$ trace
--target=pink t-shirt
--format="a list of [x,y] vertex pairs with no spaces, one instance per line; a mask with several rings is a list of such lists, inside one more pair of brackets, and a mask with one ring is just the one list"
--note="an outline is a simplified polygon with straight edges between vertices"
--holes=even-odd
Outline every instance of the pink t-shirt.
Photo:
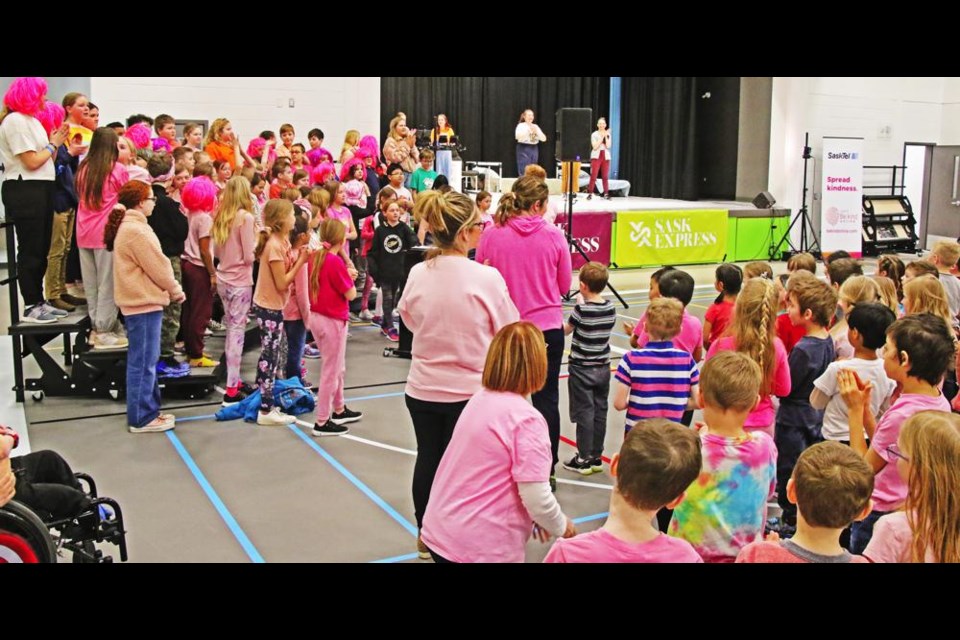
[[495,334],[504,326],[519,320],[519,313],[510,297],[505,281],[497,270],[462,257],[438,256],[411,269],[398,309],[406,326],[413,334],[413,355],[406,387],[406,394],[421,401],[452,403],[466,401],[481,389],[482,374],[489,346]]
[[362,208],[366,208],[367,204],[367,197],[365,191],[365,183],[359,180],[354,179],[345,183],[345,204],[349,206],[356,206]]
[[257,241],[255,226],[255,219],[252,213],[244,211],[239,211],[234,221],[234,226],[223,246],[214,245],[214,254],[219,260],[217,267],[217,280],[231,287],[253,287],[253,265],[255,261],[255,252]]
[[735,304],[727,301],[712,304],[708,309],[705,315],[705,322],[711,322],[711,330],[708,338],[711,344],[721,337],[731,322],[734,314]]
[[[774,424],[776,412],[772,402],[772,396],[782,397],[789,395],[791,388],[791,379],[787,351],[779,337],[774,337],[774,369],[771,390],[771,394],[762,395],[759,404],[749,415],[744,424],[744,428],[767,428]],[[711,344],[706,356],[707,361],[720,351],[736,351],[736,344],[734,336],[728,336],[719,339]]]
[[[310,312],[308,267],[305,263],[297,272],[288,290],[290,295],[283,310],[283,317],[285,321],[306,320]],[[295,263],[299,256],[300,249],[290,249],[290,259]]]
[[506,225],[493,227],[483,232],[476,254],[476,261],[482,265],[487,261],[502,274],[522,319],[531,322],[543,331],[561,328],[564,324],[561,296],[569,292],[572,281],[572,269],[570,251],[562,232],[556,227],[550,225],[541,217],[526,215],[511,218]]
[[948,402],[942,394],[935,397],[916,394],[901,394],[879,420],[870,447],[881,458],[887,463],[875,476],[875,484],[872,497],[874,501],[874,511],[889,512],[898,509],[906,499],[907,486],[897,470],[896,457],[888,453],[886,448],[897,443],[902,425],[911,416],[919,411],[933,410],[949,413],[951,409]]
[[185,260],[196,266],[205,267],[201,256],[200,243],[201,238],[210,238],[213,223],[213,219],[211,215],[206,213],[192,213],[188,215],[189,224],[189,229],[184,247],[184,251],[181,257]]
[[765,541],[756,541],[747,545],[741,550],[736,559],[735,563],[865,563],[869,562],[865,557],[844,551],[841,555],[829,556],[814,553],[800,547],[788,540],[779,542]]
[[[340,220],[344,225],[348,234],[349,234],[352,215],[349,209],[344,206],[331,205],[327,208],[326,217]],[[345,239],[343,245],[344,251],[346,255],[350,256],[350,241]]]
[[[911,563],[913,555],[913,532],[908,521],[906,512],[898,511],[882,517],[875,523],[872,536],[863,554],[870,561],[876,563]],[[932,548],[928,546],[925,555],[925,563],[931,563],[936,562]]]
[[[129,181],[128,170],[122,165],[116,162],[104,185],[102,195],[101,206],[95,210],[91,208],[84,202],[81,194],[77,215],[77,244],[79,248],[88,249],[105,249],[103,238],[104,231],[109,215],[113,208],[118,202],[118,196],[120,188]],[[82,185],[78,183],[77,188],[77,193],[82,194]]]
[[[702,325],[699,319],[683,310],[680,333],[671,340],[676,348],[683,350],[693,356],[697,349],[701,347],[702,341]],[[646,312],[644,312],[634,328],[633,335],[637,336],[638,349],[646,346],[649,342],[649,337],[645,330]]]
[[533,522],[519,495],[518,483],[548,482],[552,464],[552,456],[547,424],[542,415],[524,398],[517,394],[491,391],[483,388],[467,403],[440,464],[431,489],[430,500],[423,519],[422,538],[429,548],[444,558],[456,562],[524,562],[526,541],[531,537]]
[[546,563],[702,563],[703,561],[689,542],[662,533],[652,540],[642,543],[629,543],[618,538],[602,528],[592,532],[581,534],[569,539],[557,539],[544,561]]
[[[317,295],[310,298],[310,309],[314,312],[338,320],[349,320],[349,306],[344,294],[355,286],[340,255],[327,254],[319,273]],[[309,265],[308,282],[315,277],[312,259]]]

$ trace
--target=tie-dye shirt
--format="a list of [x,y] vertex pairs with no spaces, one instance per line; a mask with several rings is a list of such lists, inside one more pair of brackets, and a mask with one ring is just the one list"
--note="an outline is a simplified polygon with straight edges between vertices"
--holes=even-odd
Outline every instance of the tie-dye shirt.
[[764,432],[754,431],[739,437],[725,437],[708,433],[701,437],[703,465],[700,475],[687,490],[685,499],[674,511],[669,534],[689,541],[706,562],[734,562],[740,550],[749,543],[762,538],[765,522],[767,500],[772,496],[776,482],[776,448],[772,438]]

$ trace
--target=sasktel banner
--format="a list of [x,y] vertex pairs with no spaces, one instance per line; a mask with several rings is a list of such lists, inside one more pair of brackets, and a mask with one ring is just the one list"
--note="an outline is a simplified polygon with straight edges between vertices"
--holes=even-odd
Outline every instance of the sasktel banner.
[[863,181],[862,138],[823,137],[823,176],[821,210],[821,248],[824,253],[845,250],[858,258],[862,251],[862,209]]

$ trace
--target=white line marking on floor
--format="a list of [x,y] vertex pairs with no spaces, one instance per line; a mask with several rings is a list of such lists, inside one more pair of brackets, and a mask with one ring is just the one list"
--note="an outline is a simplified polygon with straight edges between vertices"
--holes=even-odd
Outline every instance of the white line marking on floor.
[[[417,451],[402,448],[374,441],[350,434],[347,434],[340,437],[372,446],[413,456],[417,455]],[[312,429],[314,425],[312,422],[308,422],[298,419],[295,423],[306,428]]]
[[561,484],[566,484],[578,486],[581,486],[598,489],[612,490],[613,486],[599,483],[593,483],[581,481],[564,479],[562,478],[557,478],[557,482]]

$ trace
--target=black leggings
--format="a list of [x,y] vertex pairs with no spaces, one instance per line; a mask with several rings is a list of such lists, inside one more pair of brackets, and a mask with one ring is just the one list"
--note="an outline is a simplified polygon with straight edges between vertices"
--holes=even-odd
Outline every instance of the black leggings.
[[17,281],[26,307],[31,307],[44,301],[44,278],[51,241],[53,218],[52,194],[54,182],[42,180],[25,180],[21,179],[8,179],[2,183],[2,200],[8,217],[13,221],[17,239]]
[[539,392],[532,394],[531,398],[533,406],[541,413],[547,422],[552,451],[553,463],[551,476],[559,460],[558,456],[560,435],[559,391],[559,376],[563,356],[564,342],[564,332],[561,328],[543,331],[547,345],[547,355],[548,361],[546,382],[544,386]]
[[452,437],[455,426],[468,401],[443,403],[418,400],[407,395],[406,404],[414,425],[418,450],[414,472],[412,488],[416,519],[418,528],[422,527],[422,523],[434,479],[443,455]]

